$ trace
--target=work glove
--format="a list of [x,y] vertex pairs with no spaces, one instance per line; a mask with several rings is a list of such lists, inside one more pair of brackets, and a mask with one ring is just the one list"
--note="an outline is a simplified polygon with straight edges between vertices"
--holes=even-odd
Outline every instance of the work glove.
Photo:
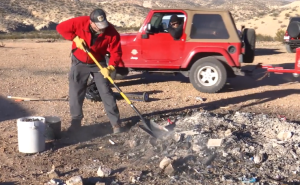
[[84,52],[84,46],[86,46],[86,44],[84,40],[77,36],[72,40],[75,42],[77,48],[83,50]]
[[101,72],[105,79],[106,78],[109,76],[110,76],[111,73],[115,71],[115,67],[111,65],[107,66],[109,67],[103,68],[102,68],[100,72]]

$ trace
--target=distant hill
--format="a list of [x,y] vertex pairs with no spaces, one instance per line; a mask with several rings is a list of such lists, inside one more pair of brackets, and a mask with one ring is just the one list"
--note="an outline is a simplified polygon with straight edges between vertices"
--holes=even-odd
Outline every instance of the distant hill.
[[60,22],[73,17],[83,15],[88,15],[95,7],[100,7],[107,11],[109,21],[113,23],[114,25],[122,27],[139,27],[143,21],[150,9],[154,7],[164,7],[168,8],[173,7],[179,7],[184,8],[189,7],[198,8],[196,7],[218,8],[231,10],[233,14],[237,24],[242,24],[246,23],[253,18],[258,19],[262,18],[273,12],[278,12],[293,8],[289,7],[289,3],[294,2],[287,0],[271,0],[267,1],[261,0],[154,0],[145,1],[139,0],[112,0],[108,1],[98,0],[0,0],[0,32],[8,32],[42,30],[52,30]]

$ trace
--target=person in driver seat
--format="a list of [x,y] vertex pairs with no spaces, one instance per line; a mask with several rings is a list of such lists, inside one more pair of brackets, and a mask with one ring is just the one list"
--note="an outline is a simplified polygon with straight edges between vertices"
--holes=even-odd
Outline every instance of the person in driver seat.
[[168,30],[168,31],[174,39],[179,40],[182,35],[183,31],[183,20],[182,22],[180,18],[178,18],[178,16],[174,14],[174,15],[171,16],[169,25]]

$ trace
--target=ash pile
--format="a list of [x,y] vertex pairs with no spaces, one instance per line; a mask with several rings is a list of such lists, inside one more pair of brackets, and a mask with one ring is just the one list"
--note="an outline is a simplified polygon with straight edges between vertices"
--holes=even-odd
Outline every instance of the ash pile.
[[[293,184],[300,181],[300,166],[298,157],[300,153],[299,140],[300,126],[295,123],[289,122],[281,118],[274,118],[263,114],[245,113],[238,112],[224,116],[220,116],[207,112],[196,112],[190,116],[178,119],[175,124],[174,130],[167,135],[160,139],[155,139],[143,131],[138,126],[134,126],[129,132],[116,136],[110,137],[110,144],[104,149],[110,153],[106,153],[110,157],[101,159],[101,166],[94,165],[93,174],[98,169],[97,173],[100,178],[98,181],[104,184],[112,184],[116,185],[121,184],[240,184],[244,183],[265,184]],[[105,174],[101,171],[104,167],[108,169]],[[113,180],[108,183],[107,179],[113,176]],[[122,171],[116,172],[120,168],[127,169]],[[108,138],[102,138],[102,140],[107,142]],[[67,185],[75,185],[68,182]]]
[[[159,140],[148,137],[136,128],[132,129],[130,134],[135,136],[126,142],[131,149],[127,150],[130,158],[137,161],[140,166],[143,163],[156,175],[144,180],[149,183],[159,183],[164,179],[166,183],[211,184],[246,183],[269,184],[279,184],[291,182],[299,182],[300,165],[298,157],[300,153],[299,140],[300,125],[289,122],[281,118],[273,118],[263,114],[245,113],[236,112],[235,114],[229,114],[221,117],[208,112],[198,112],[189,117],[184,118],[178,121],[174,130],[171,134]],[[143,177],[138,179],[142,181]]]

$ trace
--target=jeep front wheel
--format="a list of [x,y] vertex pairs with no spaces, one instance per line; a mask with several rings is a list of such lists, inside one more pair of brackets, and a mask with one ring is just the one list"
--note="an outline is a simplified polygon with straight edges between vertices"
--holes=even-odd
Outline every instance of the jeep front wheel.
[[194,88],[201,92],[208,93],[215,93],[220,91],[224,86],[226,82],[227,78],[227,72],[224,65],[216,58],[214,57],[206,57],[201,59],[200,59],[193,64],[191,68],[189,78]]

